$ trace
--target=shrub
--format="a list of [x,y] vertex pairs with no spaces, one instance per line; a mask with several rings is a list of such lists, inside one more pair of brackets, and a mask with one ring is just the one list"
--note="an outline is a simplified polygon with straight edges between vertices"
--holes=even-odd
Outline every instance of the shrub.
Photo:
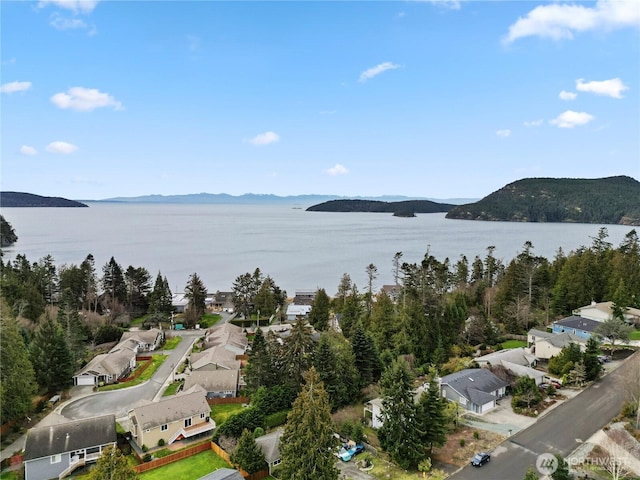
[[162,438],[158,440],[158,446],[161,447],[165,445],[165,440]]
[[460,445],[460,447],[464,447],[466,443],[465,439],[460,439],[459,443]]
[[147,448],[146,444],[143,444],[141,448],[143,452],[147,452],[148,450],[148,446]]
[[473,436],[475,440],[478,440],[480,436],[478,431],[476,430],[473,431]]
[[148,453],[146,453],[143,457],[143,462],[150,462],[152,459],[152,455]]
[[263,436],[265,433],[264,429],[261,427],[256,427],[253,433],[254,438],[257,438]]
[[277,412],[267,416],[264,422],[266,428],[273,428],[285,424],[287,419],[288,411],[280,411],[282,412]]

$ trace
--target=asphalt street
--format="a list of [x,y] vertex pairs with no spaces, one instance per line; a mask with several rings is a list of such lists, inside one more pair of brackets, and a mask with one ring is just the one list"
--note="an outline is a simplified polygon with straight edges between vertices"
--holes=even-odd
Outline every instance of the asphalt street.
[[640,364],[640,354],[636,353],[616,369],[576,396],[551,411],[528,428],[510,437],[491,453],[491,462],[479,467],[467,466],[449,478],[456,480],[477,479],[498,480],[518,480],[524,478],[528,467],[535,467],[538,456],[545,453],[559,454],[565,458],[571,454],[575,449],[619,414],[626,397],[624,384],[629,381],[631,366]]

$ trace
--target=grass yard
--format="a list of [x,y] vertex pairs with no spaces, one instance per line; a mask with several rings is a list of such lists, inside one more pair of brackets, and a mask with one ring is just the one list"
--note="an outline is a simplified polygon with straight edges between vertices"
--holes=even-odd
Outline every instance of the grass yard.
[[140,376],[133,380],[127,382],[104,386],[99,388],[99,391],[104,391],[115,390],[129,387],[141,384],[150,379],[154,375],[157,370],[168,357],[164,355],[153,355],[152,358],[151,363],[143,372]]
[[512,349],[522,347],[527,347],[527,343],[526,341],[516,340],[508,340],[504,342],[501,345],[503,349]]
[[209,450],[171,464],[140,474],[140,480],[162,480],[169,479],[196,480],[205,475],[221,468],[229,468],[230,466],[220,457],[212,451]]
[[172,350],[176,348],[178,344],[182,341],[182,337],[180,336],[175,336],[167,339],[163,347],[162,346],[163,350]]
[[243,410],[243,405],[239,403],[237,404],[229,404],[211,405],[211,417],[216,423],[216,425],[220,425],[230,416]]
[[0,473],[0,480],[19,480],[21,477],[18,472],[19,471],[8,471]]
[[631,340],[640,340],[640,330],[635,330],[631,332],[629,338]]
[[170,384],[169,384],[165,391],[164,390],[163,396],[166,396],[175,395],[178,389],[182,384],[182,382],[174,382]]
[[199,322],[200,328],[205,329],[210,327],[218,323],[218,321],[222,318],[221,315],[217,314],[204,314],[200,320]]

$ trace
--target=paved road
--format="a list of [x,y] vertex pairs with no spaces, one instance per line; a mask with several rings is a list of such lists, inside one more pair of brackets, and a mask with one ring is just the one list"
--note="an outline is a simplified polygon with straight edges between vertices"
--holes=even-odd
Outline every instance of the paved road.
[[81,419],[98,415],[115,414],[117,418],[125,417],[130,409],[147,402],[153,400],[178,366],[181,359],[190,349],[196,339],[203,335],[204,331],[179,331],[183,339],[176,347],[149,381],[137,386],[113,391],[95,393],[76,400],[72,400],[61,408],[58,413],[69,419]]
[[631,365],[640,363],[640,353],[636,353],[615,370],[593,385],[572,399],[565,402],[547,414],[530,427],[512,436],[493,451],[491,462],[479,468],[468,466],[449,478],[457,480],[477,479],[498,480],[515,480],[524,478],[527,468],[535,465],[538,455],[545,453],[559,454],[566,458],[572,452],[583,442],[609,422],[613,418],[618,415],[625,400],[625,383],[629,380],[628,375]]

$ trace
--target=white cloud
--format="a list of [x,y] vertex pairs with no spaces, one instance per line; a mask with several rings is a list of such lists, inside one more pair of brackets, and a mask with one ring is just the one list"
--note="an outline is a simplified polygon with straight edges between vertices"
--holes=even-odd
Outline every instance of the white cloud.
[[575,92],[571,92],[563,90],[559,93],[559,98],[562,100],[568,101],[573,100],[578,96]]
[[32,82],[25,82],[15,81],[13,82],[6,83],[0,86],[0,92],[3,93],[11,94],[16,92],[25,91],[31,88]]
[[567,110],[554,119],[550,121],[551,124],[559,127],[560,128],[573,128],[577,126],[585,125],[594,119],[595,117],[587,113],[583,112],[578,112]]
[[620,78],[614,78],[609,80],[584,82],[582,78],[576,81],[576,89],[580,91],[593,93],[597,95],[602,95],[620,99],[623,98],[621,93],[630,87],[625,86]]
[[326,170],[325,173],[330,174],[328,175],[334,176],[346,174],[348,173],[348,169],[342,165],[338,163],[332,167]]
[[594,7],[572,4],[562,4],[556,3],[538,6],[529,12],[525,17],[521,17],[509,27],[509,32],[503,39],[507,44],[523,37],[536,36],[557,40],[573,38],[574,33],[584,32],[592,30],[610,30],[627,27],[638,27],[640,23],[640,3],[636,0],[598,0]]
[[374,67],[368,69],[361,73],[359,80],[361,82],[365,82],[365,81],[374,77],[388,70],[392,70],[401,67],[391,62],[385,62]]
[[47,152],[54,153],[69,154],[75,152],[79,148],[71,143],[69,143],[62,141],[56,141],[48,144],[46,148]]
[[32,156],[37,154],[37,150],[33,147],[25,145],[22,145],[19,151],[22,155],[25,155]]
[[538,119],[536,120],[523,122],[524,126],[529,127],[534,127],[541,126],[544,122],[544,120],[542,119]]
[[66,18],[57,14],[52,16],[52,21],[51,19],[50,25],[59,30],[80,29],[85,29],[89,27],[86,22],[81,19],[77,18]]
[[511,130],[509,129],[502,129],[504,130],[500,130],[496,131],[496,135],[501,138],[506,138],[510,136],[511,134]]
[[57,93],[51,97],[51,101],[57,106],[62,109],[71,109],[77,111],[91,111],[97,108],[104,107],[112,107],[116,110],[123,109],[121,102],[117,101],[109,94],[103,93],[96,89],[89,89],[82,87],[73,87],[68,90],[68,93]]
[[440,7],[453,10],[460,10],[461,6],[461,4],[460,0],[430,0],[430,4],[431,3]]
[[96,7],[100,0],[40,0],[38,6],[41,8],[45,7],[50,4],[58,7],[64,9],[72,11],[75,13],[91,13]]
[[269,131],[264,133],[259,134],[249,140],[249,144],[250,143],[257,146],[262,146],[267,145],[278,142],[280,138],[278,134],[272,131]]

